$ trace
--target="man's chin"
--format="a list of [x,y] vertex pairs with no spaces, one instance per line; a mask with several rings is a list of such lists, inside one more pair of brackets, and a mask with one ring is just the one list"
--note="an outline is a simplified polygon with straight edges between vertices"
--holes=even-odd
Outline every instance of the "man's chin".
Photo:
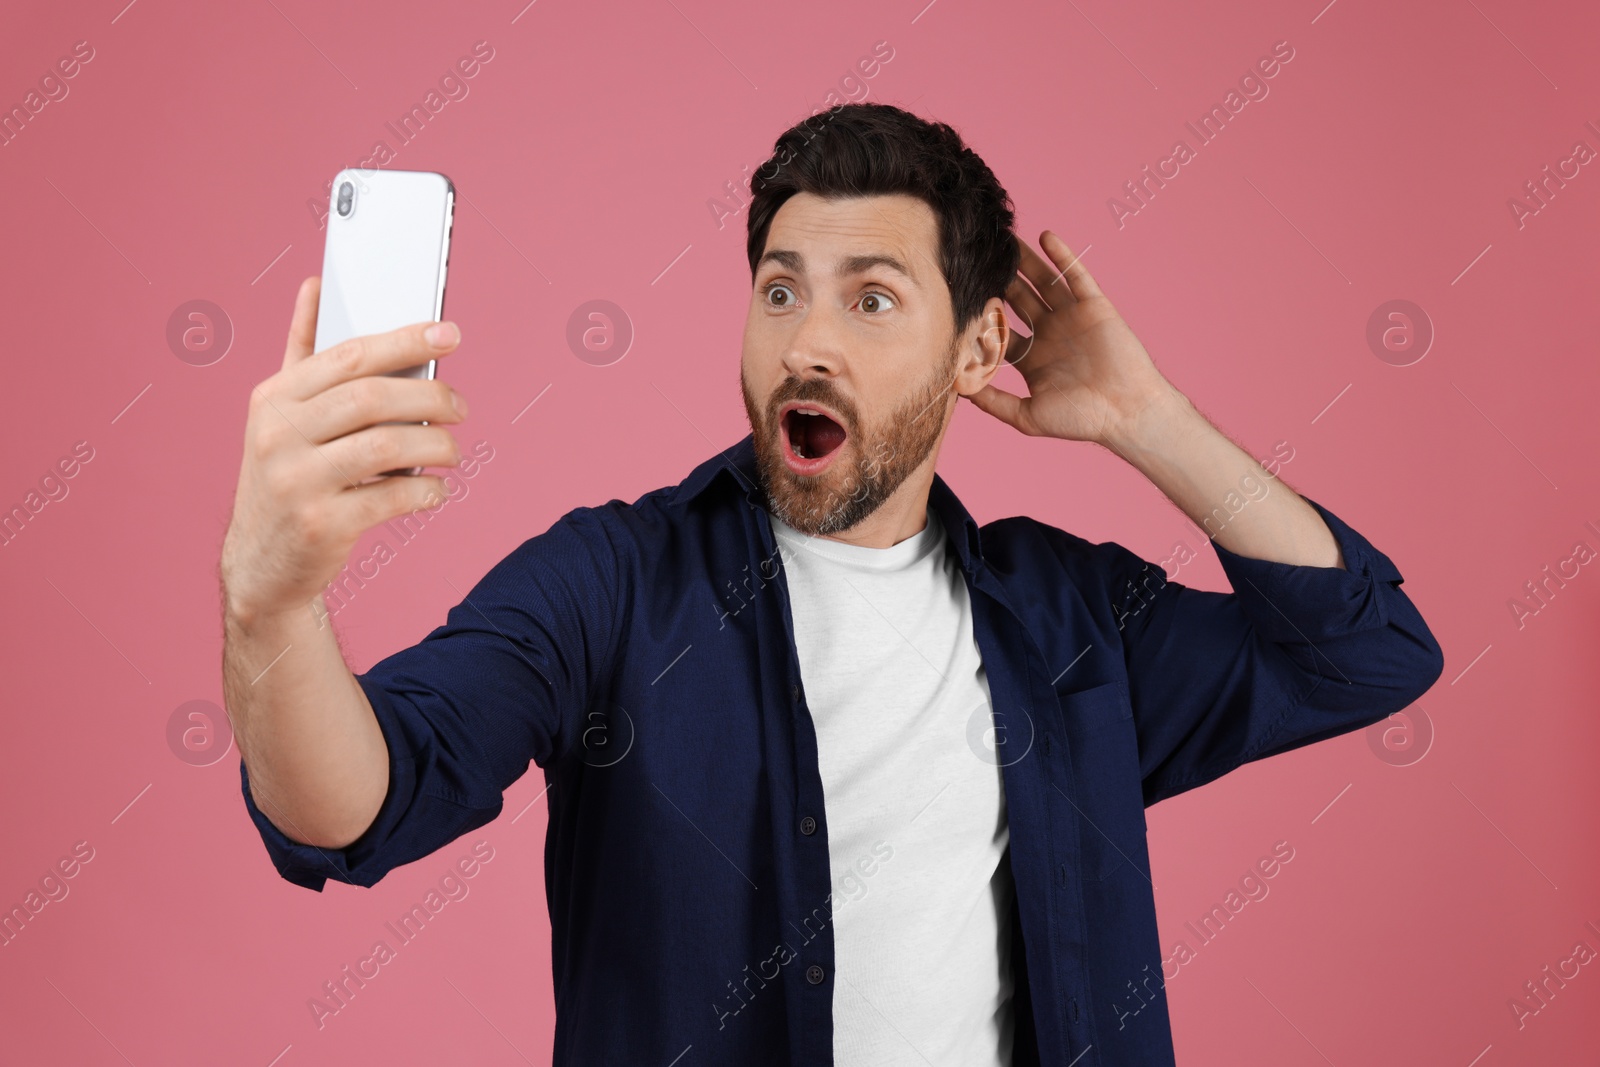
[[799,530],[810,532],[810,528],[822,525],[848,503],[844,495],[835,488],[839,465],[834,464],[815,475],[801,475],[791,470],[781,457],[778,462],[775,481],[766,488],[777,513],[791,526]]

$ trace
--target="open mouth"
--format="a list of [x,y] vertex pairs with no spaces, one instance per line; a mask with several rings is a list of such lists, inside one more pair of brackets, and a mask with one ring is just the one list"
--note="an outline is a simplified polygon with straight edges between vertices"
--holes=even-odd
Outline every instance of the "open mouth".
[[818,409],[803,405],[784,411],[782,419],[784,435],[794,456],[801,461],[812,461],[828,456],[843,444],[847,436],[845,429],[832,418]]

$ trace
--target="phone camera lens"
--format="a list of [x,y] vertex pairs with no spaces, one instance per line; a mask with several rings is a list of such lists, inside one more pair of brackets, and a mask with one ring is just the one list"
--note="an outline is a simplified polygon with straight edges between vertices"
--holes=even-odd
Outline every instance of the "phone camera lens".
[[348,181],[341,183],[338,191],[337,204],[337,211],[340,216],[348,216],[351,212],[352,208],[354,191],[353,184]]

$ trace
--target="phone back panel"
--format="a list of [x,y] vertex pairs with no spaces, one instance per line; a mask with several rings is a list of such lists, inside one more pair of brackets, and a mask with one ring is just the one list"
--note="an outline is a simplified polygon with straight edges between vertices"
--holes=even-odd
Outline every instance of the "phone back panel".
[[[330,202],[314,351],[319,352],[352,337],[385,332],[413,323],[441,320],[455,188],[445,175],[429,172],[346,169],[335,177]],[[349,216],[338,214],[339,188],[348,180],[355,188]],[[394,374],[433,379],[436,360]]]

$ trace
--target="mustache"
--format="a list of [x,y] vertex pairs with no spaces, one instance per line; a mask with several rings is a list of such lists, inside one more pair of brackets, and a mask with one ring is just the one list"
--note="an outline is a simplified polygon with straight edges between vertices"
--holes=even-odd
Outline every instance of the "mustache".
[[[766,407],[765,416],[768,423],[776,423],[779,409],[786,403],[793,401],[803,403],[810,402],[825,405],[840,414],[852,436],[856,436],[859,419],[854,405],[835,395],[825,381],[818,379],[806,381],[790,378],[775,389]],[[941,388],[934,389],[928,402],[914,415],[900,424],[900,429],[914,426],[949,397],[950,392],[960,375],[959,349],[952,345],[951,358],[946,364],[945,369],[948,379]]]

